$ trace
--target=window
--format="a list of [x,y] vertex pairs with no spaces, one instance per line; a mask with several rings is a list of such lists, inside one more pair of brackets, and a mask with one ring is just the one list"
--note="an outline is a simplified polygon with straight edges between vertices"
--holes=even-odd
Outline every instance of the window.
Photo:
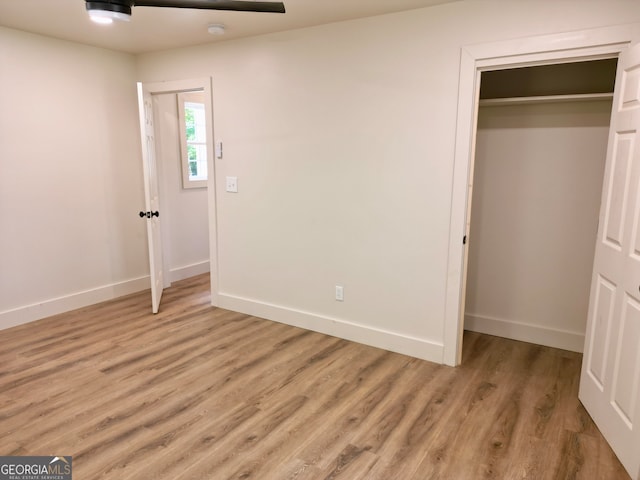
[[181,155],[183,188],[191,188],[206,187],[208,175],[207,148],[207,133],[204,96],[202,92],[178,93],[178,112],[180,128]]

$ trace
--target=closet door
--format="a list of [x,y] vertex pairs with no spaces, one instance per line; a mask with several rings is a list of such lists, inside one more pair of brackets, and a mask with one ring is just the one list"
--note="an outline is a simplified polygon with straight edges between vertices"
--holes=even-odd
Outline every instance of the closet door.
[[637,479],[640,474],[640,226],[640,44],[622,53],[619,60],[613,104],[598,234],[596,248],[579,397],[631,477]]

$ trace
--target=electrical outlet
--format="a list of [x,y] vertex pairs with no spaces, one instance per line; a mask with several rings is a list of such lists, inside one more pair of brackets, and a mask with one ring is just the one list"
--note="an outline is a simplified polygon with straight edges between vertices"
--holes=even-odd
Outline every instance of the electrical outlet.
[[335,288],[335,297],[336,301],[344,301],[344,287],[340,285],[336,285]]

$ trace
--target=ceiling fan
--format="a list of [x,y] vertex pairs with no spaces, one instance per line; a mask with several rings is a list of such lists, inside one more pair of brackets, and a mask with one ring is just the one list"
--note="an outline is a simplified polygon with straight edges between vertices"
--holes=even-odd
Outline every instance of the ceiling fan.
[[277,13],[285,13],[285,8],[283,2],[257,1],[229,0],[109,0],[95,1],[85,0],[86,4],[86,9],[93,20],[104,23],[110,23],[114,20],[130,21],[132,7],[139,6],[196,9]]

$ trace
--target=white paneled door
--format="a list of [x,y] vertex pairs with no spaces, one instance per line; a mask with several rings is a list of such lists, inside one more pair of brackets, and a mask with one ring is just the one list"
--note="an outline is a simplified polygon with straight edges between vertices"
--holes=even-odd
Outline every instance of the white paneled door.
[[158,313],[163,290],[163,268],[160,223],[159,202],[159,192],[155,150],[155,143],[153,119],[152,96],[150,92],[146,91],[142,83],[138,83],[138,93],[141,134],[143,169],[144,173],[146,216],[147,227],[150,271],[152,302],[152,313]]
[[580,385],[580,399],[633,479],[640,479],[640,232],[640,45],[635,45],[620,55],[613,106],[598,235],[595,254],[586,338]]

